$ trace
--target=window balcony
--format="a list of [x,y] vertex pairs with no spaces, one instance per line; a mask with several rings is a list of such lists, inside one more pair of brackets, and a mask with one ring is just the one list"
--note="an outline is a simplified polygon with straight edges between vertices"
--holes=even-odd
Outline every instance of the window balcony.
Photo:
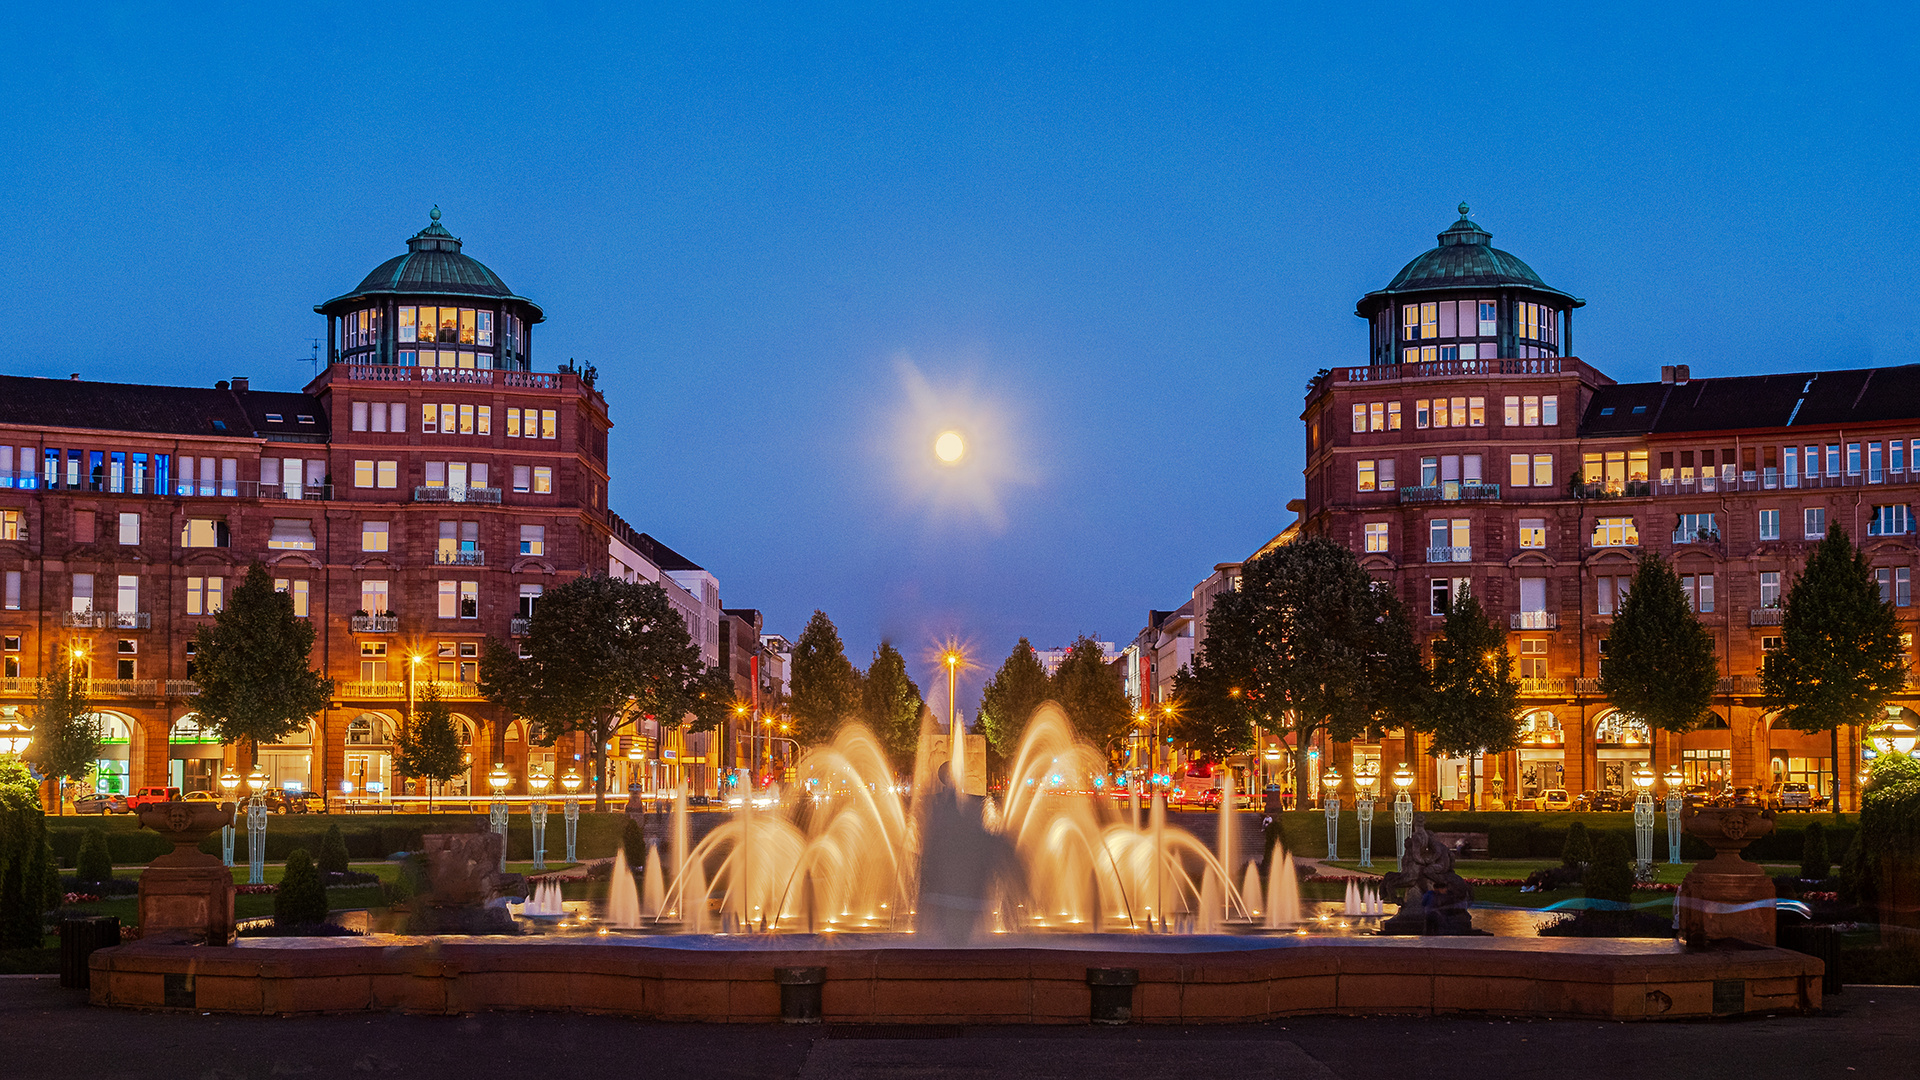
[[1558,612],[1538,611],[1524,611],[1511,614],[1510,628],[1514,630],[1558,630]]
[[398,632],[400,619],[396,615],[388,614],[373,615],[357,614],[350,617],[350,631],[356,633],[390,634]]
[[1530,696],[1562,696],[1568,693],[1571,680],[1563,678],[1521,678],[1520,683],[1520,694]]
[[[409,696],[409,685],[407,680],[345,680],[337,683],[337,697],[351,700],[406,701]],[[416,703],[429,684],[437,686],[443,699],[454,700],[478,700],[483,698],[477,683],[466,681],[420,679],[412,681],[413,699]]]
[[1721,539],[1718,529],[1709,529],[1701,528],[1689,530],[1676,530],[1672,533],[1671,542],[1676,545],[1695,543],[1719,543]]
[[1429,563],[1464,563],[1472,561],[1472,552],[1470,547],[1464,546],[1453,546],[1449,547],[1429,547],[1426,560]]
[[1749,627],[1774,626],[1782,625],[1784,610],[1780,606],[1753,608],[1749,609]]
[[[78,681],[88,696],[98,699],[135,699],[186,698],[198,693],[200,688],[192,680],[166,679],[86,679]],[[0,694],[13,695],[30,695],[36,693],[37,679],[32,677],[0,678]]]
[[435,553],[434,564],[438,566],[464,566],[477,567],[485,565],[485,552],[480,550],[462,550],[456,551],[440,550]]
[[1399,489],[1401,503],[1421,503],[1463,501],[1496,501],[1500,499],[1500,484],[1447,482],[1435,485],[1403,487]]
[[482,503],[499,504],[501,500],[501,489],[497,487],[486,487],[455,485],[447,486],[421,485],[415,487],[413,501],[429,503]]
[[150,612],[109,612],[88,610],[80,612],[69,611],[63,612],[61,624],[64,628],[86,629],[146,630],[150,628],[151,616]]
[[515,617],[510,620],[510,635],[514,637],[524,637],[530,635],[532,617]]

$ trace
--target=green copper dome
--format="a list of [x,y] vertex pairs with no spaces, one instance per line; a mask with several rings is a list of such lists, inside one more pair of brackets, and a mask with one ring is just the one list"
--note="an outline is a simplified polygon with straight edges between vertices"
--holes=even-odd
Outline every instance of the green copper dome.
[[1369,298],[1387,295],[1437,290],[1518,287],[1563,297],[1575,307],[1582,306],[1584,302],[1549,286],[1524,262],[1512,254],[1491,246],[1491,235],[1468,217],[1469,207],[1463,202],[1459,208],[1461,217],[1437,237],[1439,245],[1409,262],[1385,288],[1369,294]]
[[439,296],[480,299],[514,299],[532,308],[530,322],[542,322],[543,314],[538,306],[516,294],[489,267],[462,252],[462,241],[440,224],[440,209],[436,205],[430,212],[431,223],[407,241],[408,251],[384,262],[367,275],[353,291],[317,306],[315,310],[328,314],[337,303],[376,295]]

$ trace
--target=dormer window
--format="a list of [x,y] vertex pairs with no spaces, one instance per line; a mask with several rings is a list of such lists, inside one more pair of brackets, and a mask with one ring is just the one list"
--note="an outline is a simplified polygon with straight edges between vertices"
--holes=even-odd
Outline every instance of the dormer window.
[[[303,414],[297,415],[297,422],[301,424],[315,424],[315,416]],[[278,418],[271,417],[273,420]]]
[[226,425],[223,420],[216,419],[212,421],[212,426],[216,431],[225,432],[227,429]]
[[278,413],[267,413],[265,416],[266,421],[270,423],[284,423],[283,415]]

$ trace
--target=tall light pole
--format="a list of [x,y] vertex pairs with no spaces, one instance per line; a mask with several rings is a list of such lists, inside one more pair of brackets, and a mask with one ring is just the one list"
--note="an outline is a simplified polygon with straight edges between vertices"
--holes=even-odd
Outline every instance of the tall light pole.
[[1341,777],[1337,769],[1330,766],[1322,777],[1323,808],[1325,812],[1328,842],[1328,860],[1337,860],[1338,815],[1340,808],[1340,801],[1337,794]]
[[250,865],[249,872],[249,884],[264,884],[265,840],[268,812],[263,793],[268,779],[257,765],[245,780],[251,794],[247,811]]
[[1378,780],[1377,773],[1369,769],[1357,772],[1354,779],[1357,789],[1355,806],[1358,829],[1360,852],[1359,865],[1364,868],[1372,867],[1371,855],[1372,837],[1371,830],[1374,810],[1373,789]]
[[533,845],[533,870],[538,871],[546,869],[545,856],[545,836],[548,806],[545,800],[545,794],[552,780],[552,776],[539,772],[529,772],[528,781],[533,797],[530,803],[530,815]]
[[1650,768],[1644,762],[1634,770],[1632,781],[1636,788],[1634,807],[1637,855],[1636,872],[1640,880],[1649,880],[1652,874],[1653,829],[1655,809],[1651,791],[1655,778]]
[[1411,834],[1414,808],[1410,790],[1415,781],[1415,775],[1407,762],[1403,761],[1396,768],[1392,781],[1396,789],[1394,801],[1395,855],[1396,869],[1403,869],[1402,859],[1406,844]]
[[[229,804],[238,809],[233,795],[243,780],[232,767],[228,767],[218,779]],[[235,829],[231,817],[228,824],[222,827],[222,851],[224,864],[230,868],[234,865]]]
[[504,763],[496,763],[488,778],[493,794],[489,815],[491,830],[501,837],[501,850],[499,872],[505,874],[508,831],[509,804],[504,799],[506,789],[512,780]]
[[1678,767],[1671,767],[1665,777],[1667,788],[1665,808],[1669,845],[1669,865],[1678,865],[1681,861],[1681,821],[1683,801],[1683,775]]
[[569,865],[578,862],[576,852],[577,826],[579,815],[579,801],[577,795],[583,781],[576,768],[571,768],[559,779],[565,794],[563,805],[566,844],[565,857]]
[[943,655],[947,674],[949,706],[948,713],[949,755],[952,753],[952,740],[958,737],[958,730],[955,724],[956,714],[956,691],[955,682],[958,664],[961,658],[957,650],[950,648]]

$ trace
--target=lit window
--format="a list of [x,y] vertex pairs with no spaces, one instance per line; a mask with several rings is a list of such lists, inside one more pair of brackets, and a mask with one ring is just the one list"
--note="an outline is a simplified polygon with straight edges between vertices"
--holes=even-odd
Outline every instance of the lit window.
[[552,467],[533,467],[533,493],[552,494]]
[[1503,402],[1503,425],[1508,426],[1519,426],[1521,422],[1520,398],[1516,396],[1506,396]]
[[279,519],[275,518],[267,546],[271,550],[315,550],[317,546],[312,520],[306,519]]
[[1375,431],[1385,430],[1385,403],[1372,403],[1368,406],[1370,421],[1370,430]]
[[544,541],[545,527],[541,525],[521,525],[520,530],[520,554],[537,556],[544,555]]
[[1521,666],[1520,677],[1528,679],[1543,679],[1548,677],[1546,652],[1548,642],[1544,639],[1523,639],[1521,643]]
[[1467,398],[1463,397],[1450,398],[1450,414],[1449,425],[1453,427],[1467,427]]
[[429,434],[437,433],[439,429],[439,406],[432,404],[423,404],[422,411],[421,432]]
[[1367,553],[1384,553],[1388,551],[1388,523],[1365,523],[1365,541],[1364,548]]
[[541,410],[541,439],[557,439],[557,410]]
[[1358,433],[1367,431],[1367,405],[1356,403],[1351,406],[1352,431]]
[[390,530],[389,523],[385,521],[362,521],[362,552],[384,552],[390,551]]
[[276,591],[290,594],[293,602],[293,614],[298,618],[308,618],[310,614],[309,605],[309,581],[302,579],[283,579],[275,580]]
[[1639,538],[1634,517],[1604,517],[1597,520],[1591,543],[1593,547],[1639,546]]
[[517,408],[507,408],[506,413],[506,436],[510,438],[521,437],[521,410]]
[[1553,487],[1553,456],[1549,454],[1535,454],[1532,459],[1533,471],[1533,486],[1540,487]]
[[491,435],[491,406],[482,405],[477,407],[476,428],[476,434],[483,435]]
[[361,610],[370,615],[385,615],[391,612],[389,581],[385,580],[364,580],[361,584]]
[[447,403],[439,406],[439,434],[454,434],[459,431],[458,410],[455,404]]
[[354,487],[368,489],[375,487],[375,466],[372,460],[355,460],[354,465]]
[[186,579],[187,583],[186,611],[191,615],[211,615],[223,610],[224,578],[191,576]]
[[459,581],[442,580],[437,583],[438,595],[438,617],[442,619],[451,619],[459,617]]
[[1426,399],[1418,399],[1415,403],[1415,419],[1416,429],[1426,429],[1430,427],[1430,402]]
[[1375,462],[1371,459],[1358,460],[1358,471],[1357,490],[1364,492],[1370,492],[1376,490]]
[[229,547],[231,542],[227,523],[222,519],[188,519],[183,528],[181,539],[181,546],[190,548]]
[[471,435],[475,433],[475,410],[473,405],[463,404],[458,407],[458,433],[462,435]]
[[385,460],[377,462],[377,488],[390,489],[397,487],[397,461]]
[[1474,427],[1485,427],[1485,397],[1472,397],[1470,400],[1468,425]]
[[[1388,430],[1395,431],[1401,430],[1402,426],[1401,417],[1401,403],[1396,401],[1387,403]],[[1898,458],[1898,443],[1894,443],[1896,450],[1896,463]],[[1897,463],[1895,468],[1898,472]]]
[[1534,519],[1520,519],[1518,523],[1519,529],[1519,546],[1524,549],[1545,549],[1545,519],[1536,518]]
[[1512,454],[1510,458],[1510,468],[1509,483],[1515,487],[1526,487],[1531,485],[1531,479],[1530,456],[1526,454]]
[[1759,576],[1759,595],[1760,607],[1766,609],[1779,608],[1781,603],[1781,573],[1777,571],[1760,571]]
[[398,341],[405,343],[412,343],[417,341],[417,308],[412,306],[403,306],[398,309],[399,316]]

